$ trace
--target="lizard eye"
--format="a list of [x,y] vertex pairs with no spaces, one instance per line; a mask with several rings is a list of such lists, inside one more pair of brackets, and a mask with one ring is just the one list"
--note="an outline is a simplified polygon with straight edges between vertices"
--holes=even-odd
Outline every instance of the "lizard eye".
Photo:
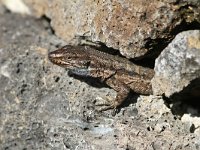
[[69,60],[71,60],[73,58],[70,56],[66,58]]

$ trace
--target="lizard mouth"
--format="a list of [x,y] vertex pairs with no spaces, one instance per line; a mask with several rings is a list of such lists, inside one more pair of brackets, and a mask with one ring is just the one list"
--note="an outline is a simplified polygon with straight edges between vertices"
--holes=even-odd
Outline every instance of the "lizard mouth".
[[51,51],[48,55],[49,60],[53,63],[57,65],[69,65],[69,63],[68,62],[63,60],[63,55],[58,53],[52,52]]
[[72,59],[68,60],[66,60],[63,55],[64,54],[57,53],[56,54],[54,50],[52,53],[51,51],[48,55],[49,60],[54,64],[55,64],[62,67],[70,69],[78,68],[81,66],[78,64],[76,63],[78,62]]
[[65,53],[59,51],[59,50],[55,50],[57,51],[50,52],[48,55],[49,60],[54,64],[55,64],[62,67],[69,69],[79,68],[84,69],[82,68],[87,69],[90,65],[90,61],[85,59],[85,57],[82,61],[78,56],[70,56],[70,54],[68,55]]

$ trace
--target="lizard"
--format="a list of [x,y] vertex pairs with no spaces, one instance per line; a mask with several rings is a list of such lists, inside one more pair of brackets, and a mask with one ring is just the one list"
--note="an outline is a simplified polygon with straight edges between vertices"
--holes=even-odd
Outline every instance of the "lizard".
[[130,91],[134,91],[134,92],[139,94],[148,95],[152,94],[152,90],[151,81],[154,75],[154,70],[149,68],[140,66],[133,63],[127,59],[119,56],[113,55],[100,51],[99,51],[94,48],[90,46],[77,45],[73,46],[71,45],[67,45],[54,51],[48,53],[48,58],[52,63],[67,69],[73,74],[80,76],[97,78],[101,81],[106,83],[110,87],[114,89],[117,93],[116,97],[107,107],[101,110],[113,109],[116,110],[123,102],[127,98]]

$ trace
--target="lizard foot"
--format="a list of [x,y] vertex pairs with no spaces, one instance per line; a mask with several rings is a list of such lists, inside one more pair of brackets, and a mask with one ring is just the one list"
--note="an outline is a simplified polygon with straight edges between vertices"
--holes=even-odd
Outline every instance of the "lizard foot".
[[100,108],[96,110],[100,112],[106,111],[112,109],[113,109],[112,115],[114,116],[114,114],[115,116],[118,111],[117,106],[115,102],[113,102],[113,100],[108,98],[104,98],[98,97],[99,100],[100,98],[102,102],[103,99],[104,102],[99,103],[95,103],[96,108],[97,107],[101,107]]
[[[108,106],[102,107],[96,111],[101,112],[106,111],[112,109],[113,109],[112,114],[111,112],[112,116],[115,116],[119,111],[119,109],[112,105]],[[97,106],[97,105],[96,104],[96,106]],[[98,106],[99,106],[99,105],[98,104]]]

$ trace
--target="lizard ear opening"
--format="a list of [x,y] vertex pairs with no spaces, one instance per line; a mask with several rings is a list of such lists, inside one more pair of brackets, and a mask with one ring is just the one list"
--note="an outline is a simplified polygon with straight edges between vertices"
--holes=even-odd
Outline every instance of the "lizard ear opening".
[[91,62],[89,61],[87,61],[86,64],[87,67],[89,67]]

